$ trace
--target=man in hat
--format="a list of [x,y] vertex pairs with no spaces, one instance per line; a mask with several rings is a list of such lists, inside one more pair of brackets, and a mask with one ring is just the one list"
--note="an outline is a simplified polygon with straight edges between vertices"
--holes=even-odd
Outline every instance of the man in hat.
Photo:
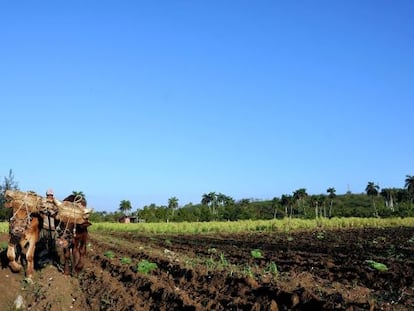
[[61,203],[55,199],[53,189],[48,189],[46,192],[46,197],[47,198],[43,199],[42,206],[43,207],[41,211],[42,223],[39,240],[36,248],[38,257],[37,262],[40,267],[42,267],[50,263],[55,263],[58,258],[56,251],[55,245],[56,241],[56,235],[55,218],[58,208]]

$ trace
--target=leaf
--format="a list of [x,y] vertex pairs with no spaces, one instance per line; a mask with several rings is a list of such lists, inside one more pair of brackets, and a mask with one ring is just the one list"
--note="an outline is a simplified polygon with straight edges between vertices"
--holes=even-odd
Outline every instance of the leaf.
[[367,263],[373,268],[379,271],[385,272],[383,271],[388,271],[388,267],[385,264],[381,263],[371,260],[366,260]]
[[252,257],[258,259],[264,258],[263,257],[262,252],[258,249],[254,249],[256,250],[252,250],[251,253]]

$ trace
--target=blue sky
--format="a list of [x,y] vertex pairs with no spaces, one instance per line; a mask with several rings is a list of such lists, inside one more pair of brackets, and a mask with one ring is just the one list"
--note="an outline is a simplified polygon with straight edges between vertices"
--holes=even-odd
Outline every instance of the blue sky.
[[203,194],[213,191],[235,198],[270,199],[305,187],[309,194],[326,193],[327,187],[334,187],[338,194],[363,192],[368,182],[373,181],[381,187],[403,187],[405,175],[413,175],[414,146],[412,142],[414,102],[414,1],[34,1],[5,1],[0,3],[0,124],[3,131],[0,176],[6,176],[11,168],[21,190],[33,190],[42,194],[50,186],[61,199],[74,190],[84,192],[91,207],[97,210],[116,211],[121,200],[131,200],[133,210],[151,204],[166,205],[170,197],[177,196],[180,205],[199,203]]

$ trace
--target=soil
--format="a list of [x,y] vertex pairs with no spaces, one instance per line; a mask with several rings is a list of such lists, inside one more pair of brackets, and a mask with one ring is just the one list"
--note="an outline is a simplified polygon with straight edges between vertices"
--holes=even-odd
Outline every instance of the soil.
[[[5,263],[5,251],[1,251],[2,265],[0,272],[0,310],[15,310],[15,301],[20,294],[24,305],[23,310],[184,310],[350,310],[414,310],[414,228],[402,228],[340,230],[334,231],[312,231],[292,233],[266,233],[217,235],[146,235],[135,233],[90,233],[85,269],[78,276],[65,276],[52,265],[36,271],[33,284],[25,283],[23,273],[13,274]],[[374,267],[369,260],[384,264],[388,270],[381,271]],[[144,262],[156,264],[156,269],[143,272]],[[1,234],[0,243],[8,240],[7,234]]]

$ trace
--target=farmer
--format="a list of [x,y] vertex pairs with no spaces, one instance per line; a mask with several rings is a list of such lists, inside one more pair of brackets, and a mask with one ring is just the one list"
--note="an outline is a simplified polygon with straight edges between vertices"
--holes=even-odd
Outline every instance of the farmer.
[[42,209],[40,213],[43,221],[41,226],[40,237],[36,249],[38,257],[37,263],[41,268],[49,263],[55,263],[58,258],[57,255],[55,246],[56,236],[55,217],[58,211],[58,208],[61,203],[54,197],[54,193],[53,189],[48,189],[46,192],[46,197],[42,203]]

